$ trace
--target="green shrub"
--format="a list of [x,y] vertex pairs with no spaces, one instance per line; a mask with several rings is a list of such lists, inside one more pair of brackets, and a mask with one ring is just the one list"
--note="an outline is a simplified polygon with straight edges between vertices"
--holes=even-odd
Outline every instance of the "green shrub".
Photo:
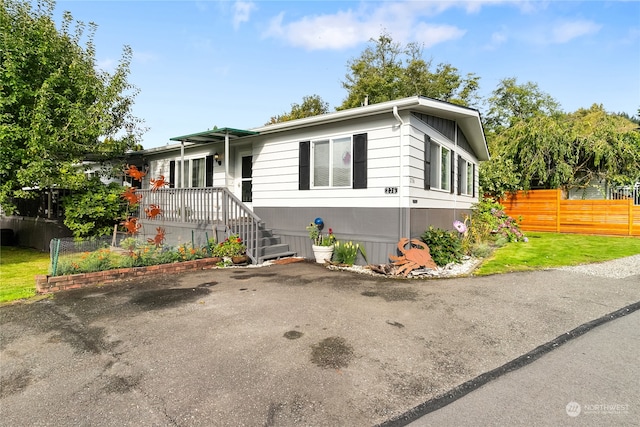
[[112,183],[106,186],[98,181],[90,184],[85,192],[78,192],[63,198],[65,216],[64,223],[73,233],[74,237],[79,238],[95,237],[112,234],[115,223],[128,216],[130,208],[121,197],[125,187]]
[[488,243],[483,242],[473,245],[470,249],[470,255],[476,258],[485,258],[492,254],[493,249],[492,248]]
[[516,220],[508,216],[504,211],[504,206],[490,198],[483,198],[480,201],[472,206],[472,215],[466,220],[469,223],[468,232],[464,237],[469,241],[464,245],[469,248],[476,244],[484,242],[492,242],[498,246],[500,246],[506,242],[526,241],[526,238],[520,229]]
[[448,231],[431,226],[422,234],[421,238],[427,245],[429,247],[431,256],[434,262],[439,266],[444,266],[453,262],[460,262],[464,254],[461,241],[456,232]]

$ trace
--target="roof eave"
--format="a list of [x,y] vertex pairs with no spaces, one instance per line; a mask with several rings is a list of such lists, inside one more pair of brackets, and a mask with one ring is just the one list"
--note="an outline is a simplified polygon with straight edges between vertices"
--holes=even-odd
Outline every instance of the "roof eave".
[[427,113],[435,113],[439,116],[454,120],[459,123],[467,135],[471,140],[471,144],[479,160],[484,161],[490,159],[479,112],[475,109],[424,97],[417,96],[398,100],[384,102],[346,110],[268,125],[253,129],[263,135],[290,130],[295,130],[317,125],[335,123],[357,117],[365,117],[393,111],[394,106],[400,111],[414,109],[418,111],[422,110]]

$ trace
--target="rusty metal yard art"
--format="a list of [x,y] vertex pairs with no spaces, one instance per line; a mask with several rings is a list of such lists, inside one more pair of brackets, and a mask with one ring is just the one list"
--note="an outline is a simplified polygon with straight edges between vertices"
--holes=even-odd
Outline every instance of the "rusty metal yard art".
[[147,216],[148,219],[155,219],[156,216],[160,216],[162,215],[162,211],[160,207],[158,205],[154,204],[150,204],[149,207],[144,208],[144,211]]
[[130,204],[128,205],[135,205],[139,203],[142,198],[142,195],[136,194],[135,193],[135,189],[134,187],[130,187],[120,196],[124,199]]
[[[402,274],[406,277],[414,270],[421,268],[425,268],[436,269],[437,267],[430,254],[430,251],[427,245],[423,242],[417,239],[401,238],[397,247],[401,254],[400,256],[389,255],[389,259],[393,261],[393,265],[398,267],[395,274]],[[409,243],[409,249],[405,248]]]
[[134,179],[141,182],[143,177],[146,176],[146,172],[138,170],[136,166],[134,165],[127,165],[127,167],[124,172],[128,176],[129,176]]
[[[137,234],[142,225],[137,217],[129,217],[122,224],[125,228],[126,232],[131,235]],[[130,206],[135,205],[140,203],[142,199],[142,195],[135,194],[135,188],[130,187],[120,196],[127,201]],[[128,165],[124,172],[125,174],[133,179],[141,182],[146,173],[141,171],[134,165]],[[148,242],[155,244],[157,248],[164,242],[166,232],[164,227],[156,227],[156,235],[152,238],[147,239]],[[158,216],[162,216],[162,210],[157,204],[152,204],[143,209],[148,219],[154,219]],[[150,179],[152,192],[170,184],[165,179],[165,177],[161,175],[158,179]]]
[[165,238],[166,231],[165,231],[164,227],[157,227],[156,230],[156,234],[154,238],[150,238],[146,240],[148,241],[146,242],[155,244],[156,247],[160,247],[162,244]]
[[155,191],[160,188],[170,185],[170,184],[167,180],[166,182],[164,175],[159,175],[161,176],[157,179],[150,179],[151,189],[153,191]]

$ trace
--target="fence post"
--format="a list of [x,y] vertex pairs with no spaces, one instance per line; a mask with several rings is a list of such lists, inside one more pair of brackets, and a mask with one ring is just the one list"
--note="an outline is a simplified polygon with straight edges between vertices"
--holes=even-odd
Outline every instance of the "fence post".
[[633,211],[634,203],[634,199],[628,199],[628,235],[631,236],[633,235],[633,224],[634,220]]
[[61,240],[58,238],[53,238],[50,243],[51,252],[51,275],[56,277],[58,260],[59,255],[60,245]]
[[561,223],[560,218],[560,214],[561,194],[562,189],[556,189],[556,232],[560,233],[560,225]]

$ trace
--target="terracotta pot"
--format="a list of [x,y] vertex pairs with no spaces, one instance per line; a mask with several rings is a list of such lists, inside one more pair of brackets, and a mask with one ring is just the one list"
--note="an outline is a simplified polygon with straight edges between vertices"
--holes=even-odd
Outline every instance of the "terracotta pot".
[[233,256],[232,259],[233,264],[244,264],[248,263],[249,259],[250,258],[246,255],[241,255],[239,256]]

